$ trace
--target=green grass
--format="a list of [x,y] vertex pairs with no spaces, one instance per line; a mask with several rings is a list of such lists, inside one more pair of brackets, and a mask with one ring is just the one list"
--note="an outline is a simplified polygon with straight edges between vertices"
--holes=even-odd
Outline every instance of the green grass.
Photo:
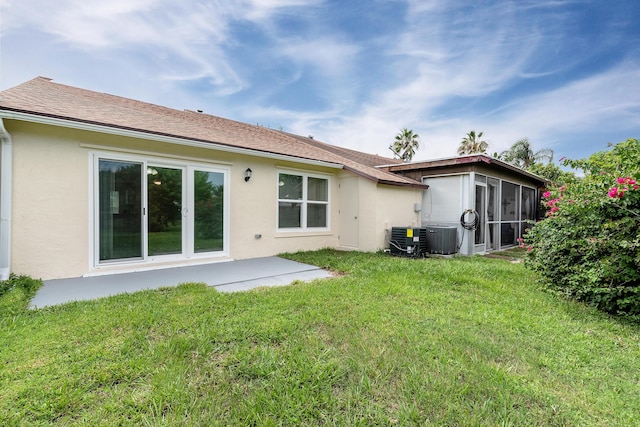
[[640,333],[637,325],[621,323],[584,306],[558,299],[537,289],[534,275],[520,263],[480,257],[411,259],[327,250],[286,256],[344,273],[333,279],[226,295],[196,284],[18,313],[0,317],[0,419],[3,425],[290,425],[633,426],[640,420]]

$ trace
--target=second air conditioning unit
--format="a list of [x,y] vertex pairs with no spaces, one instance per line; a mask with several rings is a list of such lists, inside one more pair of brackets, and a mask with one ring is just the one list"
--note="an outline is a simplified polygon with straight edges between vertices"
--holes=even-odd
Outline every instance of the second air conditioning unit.
[[455,226],[432,225],[424,228],[426,231],[429,253],[449,255],[457,253],[457,227]]

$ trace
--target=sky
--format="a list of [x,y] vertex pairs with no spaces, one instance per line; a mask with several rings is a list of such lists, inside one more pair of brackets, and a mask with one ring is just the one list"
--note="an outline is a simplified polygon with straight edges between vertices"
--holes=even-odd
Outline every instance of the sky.
[[7,0],[0,0],[0,89],[6,89],[41,75],[57,82],[179,109],[201,110],[209,114],[299,134],[339,146],[391,157],[389,146],[403,127],[420,135],[420,147],[413,160],[424,160],[454,156],[462,138],[470,131],[482,132],[490,155],[507,149],[518,140],[527,137],[535,150],[552,148],[556,158],[580,159],[607,148],[607,144],[640,137],[640,1],[636,0],[379,0]]

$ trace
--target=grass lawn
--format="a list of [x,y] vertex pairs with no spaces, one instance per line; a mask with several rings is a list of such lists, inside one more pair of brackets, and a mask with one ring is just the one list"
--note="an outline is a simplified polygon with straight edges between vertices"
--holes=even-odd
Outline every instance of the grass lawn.
[[508,259],[474,257],[409,260],[386,255],[338,252],[328,250],[287,256],[346,274],[325,281],[225,295],[203,285],[189,284],[171,288],[0,316],[0,415],[1,425],[288,425],[597,426],[634,426],[640,424],[640,327],[615,321],[589,308],[558,299],[537,289],[534,274]]

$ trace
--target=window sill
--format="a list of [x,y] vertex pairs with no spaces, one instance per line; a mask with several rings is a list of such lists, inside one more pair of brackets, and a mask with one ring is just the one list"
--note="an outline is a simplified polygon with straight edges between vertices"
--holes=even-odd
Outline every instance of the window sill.
[[331,236],[335,233],[329,230],[310,230],[293,229],[289,230],[277,230],[275,238],[291,238],[304,237],[327,236]]

